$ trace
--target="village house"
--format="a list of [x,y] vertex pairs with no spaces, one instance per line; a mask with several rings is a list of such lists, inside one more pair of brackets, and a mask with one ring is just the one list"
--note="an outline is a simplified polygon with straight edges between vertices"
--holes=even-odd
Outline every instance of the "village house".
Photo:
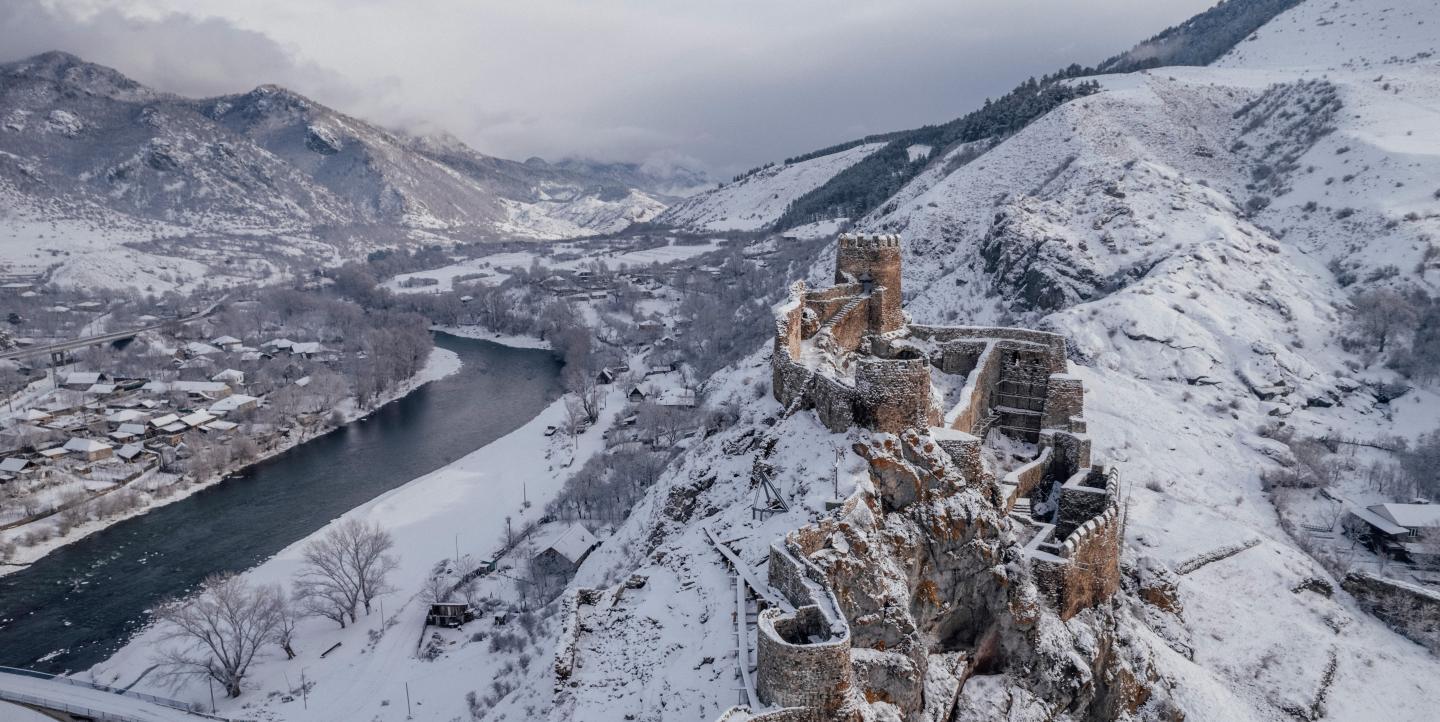
[[567,523],[555,523],[548,525],[536,534],[536,550],[531,556],[529,563],[533,576],[538,579],[569,579],[599,543],[591,533],[579,522]]
[[237,369],[227,368],[211,376],[210,380],[216,382],[221,382],[229,384],[244,385],[245,373]]
[[233,351],[242,345],[242,340],[232,336],[227,335],[223,335],[211,340],[212,345],[226,351]]
[[35,469],[28,459],[17,457],[7,457],[0,461],[0,478],[8,480],[29,476]]
[[232,412],[243,413],[256,409],[261,401],[258,397],[242,394],[232,394],[217,401],[209,407],[208,411],[217,416],[223,416]]
[[95,461],[113,456],[113,446],[97,440],[79,437],[73,437],[62,448],[68,452],[73,452],[80,458],[90,461]]
[[62,385],[64,388],[82,391],[102,382],[107,378],[105,374],[97,372],[73,372],[66,375],[65,379]]
[[1384,503],[1362,508],[1351,504],[1345,528],[1356,538],[1369,543],[1371,547],[1383,553],[1431,566],[1440,566],[1440,504],[1418,503]]

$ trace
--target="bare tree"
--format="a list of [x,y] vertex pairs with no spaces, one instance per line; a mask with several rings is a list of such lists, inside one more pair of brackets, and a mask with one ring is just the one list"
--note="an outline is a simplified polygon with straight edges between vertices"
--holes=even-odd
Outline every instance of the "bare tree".
[[346,589],[334,584],[323,578],[302,578],[296,581],[295,599],[299,606],[299,611],[306,615],[322,617],[335,622],[343,629],[347,626],[347,620],[353,618],[354,605]]
[[174,676],[203,676],[220,683],[231,698],[241,694],[241,684],[259,648],[274,640],[282,619],[283,596],[278,586],[252,587],[233,573],[206,578],[202,592],[189,599],[172,601],[161,607],[156,617],[162,622],[163,640],[177,644],[160,649],[160,662]]
[[1413,328],[1418,319],[1417,305],[1405,295],[1388,289],[1358,292],[1352,299],[1355,311],[1353,326],[1367,344],[1373,345],[1378,353],[1383,355],[1393,336]]
[[386,578],[398,565],[398,560],[387,552],[394,546],[393,537],[375,522],[347,519],[334,526],[321,537],[308,543],[303,550],[304,563],[297,581],[297,590],[307,611],[339,622],[343,628],[347,616],[352,624],[356,619],[356,607],[363,606],[367,615],[376,596],[393,591]]
[[286,654],[288,659],[293,659],[297,656],[292,645],[294,634],[299,618],[297,607],[292,600],[285,598],[283,594],[278,594],[277,616],[274,639]]
[[371,603],[376,596],[394,591],[387,578],[398,566],[398,558],[387,553],[394,545],[393,537],[376,522],[363,522],[351,519],[342,524],[340,529],[349,551],[348,562],[357,585],[358,596],[368,616],[371,610]]
[[304,564],[297,576],[296,593],[307,613],[331,619],[345,628],[347,616],[350,622],[355,621],[359,589],[347,562],[349,555],[339,528],[335,527],[323,536],[306,544],[302,552]]

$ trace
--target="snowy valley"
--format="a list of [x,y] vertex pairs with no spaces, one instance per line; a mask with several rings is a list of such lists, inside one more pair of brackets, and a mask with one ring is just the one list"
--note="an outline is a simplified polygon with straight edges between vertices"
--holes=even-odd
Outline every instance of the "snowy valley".
[[[0,231],[11,274],[46,272],[57,285],[107,284],[129,275],[168,290],[217,272],[267,283],[329,266],[307,292],[349,294],[369,313],[415,313],[445,332],[562,353],[565,394],[500,438],[375,497],[230,579],[275,609],[317,573],[316,551],[346,528],[383,530],[381,590],[351,595],[348,614],[275,612],[241,679],[215,702],[206,676],[150,673],[183,646],[173,606],[158,608],[110,659],[69,676],[239,720],[636,720],[956,722],[987,720],[1430,720],[1440,702],[1440,514],[1428,514],[1440,442],[1440,6],[1426,0],[1293,1],[1210,63],[1045,79],[1075,94],[1007,131],[942,147],[918,146],[897,133],[766,166],[689,197],[697,178],[645,178],[639,170],[495,160],[450,139],[400,137],[274,87],[202,102],[169,97],[63,54],[5,65],[0,95]],[[852,217],[794,213],[888,150],[914,165],[898,191]],[[127,127],[126,142],[92,143],[94,128]],[[480,242],[464,249],[406,252],[407,246]]]

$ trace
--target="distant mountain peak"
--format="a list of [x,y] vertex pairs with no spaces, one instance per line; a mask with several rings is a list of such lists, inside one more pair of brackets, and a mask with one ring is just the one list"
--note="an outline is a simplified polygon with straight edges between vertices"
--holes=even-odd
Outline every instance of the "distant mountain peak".
[[69,52],[52,50],[0,66],[0,73],[8,77],[43,81],[88,94],[119,99],[140,100],[157,97],[161,94],[137,82],[115,69],[87,61]]

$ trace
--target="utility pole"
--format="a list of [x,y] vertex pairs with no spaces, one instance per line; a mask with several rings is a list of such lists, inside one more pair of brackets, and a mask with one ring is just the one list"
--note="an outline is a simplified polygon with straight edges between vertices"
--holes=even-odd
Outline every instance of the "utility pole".
[[304,709],[308,710],[308,687],[306,682],[305,673],[306,668],[302,667],[301,673],[302,687],[302,702]]
[[209,685],[209,691],[212,704],[212,714],[216,713],[216,703],[213,690],[213,677],[207,677],[207,681]]
[[408,680],[405,683],[405,689],[407,705],[407,719],[413,719],[412,715],[410,697],[410,692],[408,686]]

